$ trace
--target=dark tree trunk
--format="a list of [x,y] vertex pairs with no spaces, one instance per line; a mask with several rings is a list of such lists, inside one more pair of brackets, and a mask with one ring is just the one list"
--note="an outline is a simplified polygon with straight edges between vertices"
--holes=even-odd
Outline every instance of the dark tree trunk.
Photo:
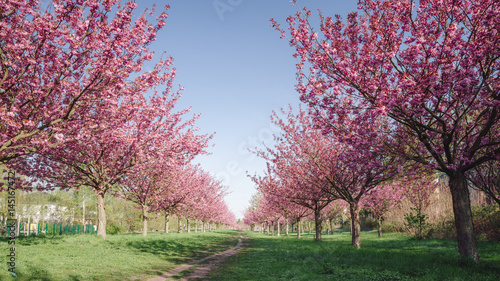
[[297,238],[300,239],[301,239],[301,224],[300,217],[297,221]]
[[356,248],[360,248],[360,223],[359,210],[359,206],[357,202],[352,202],[354,203],[350,203],[351,223],[351,225],[352,245],[358,247]]
[[186,220],[187,233],[190,233],[190,220],[188,217]]
[[470,197],[466,179],[464,173],[457,172],[452,175],[449,175],[449,187],[452,195],[453,207],[458,246],[460,257],[463,258],[470,259],[476,262],[480,261],[477,249],[477,243],[474,231],[471,208]]
[[105,208],[104,193],[98,193],[97,195],[97,199],[98,219],[98,225],[97,236],[101,235],[105,241],[106,239],[106,217]]
[[315,212],[315,225],[316,237],[316,241],[321,241],[322,239],[322,222],[321,217],[320,210],[316,209]]
[[334,226],[334,219],[332,218],[330,218],[330,234],[333,234]]

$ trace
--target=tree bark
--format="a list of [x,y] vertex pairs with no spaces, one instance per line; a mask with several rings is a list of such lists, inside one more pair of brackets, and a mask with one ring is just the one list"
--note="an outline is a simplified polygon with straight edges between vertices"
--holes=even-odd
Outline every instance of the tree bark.
[[378,237],[381,238],[382,236],[382,218],[378,218],[378,227],[377,225],[378,233]]
[[286,229],[286,236],[290,235],[289,234],[289,222],[288,217],[285,217]]
[[350,202],[351,224],[352,245],[358,247],[356,248],[360,248],[360,225],[359,208],[359,204],[356,202]]
[[148,207],[144,205],[142,207],[142,215],[143,223],[142,236],[145,237],[147,236],[148,224]]
[[196,218],[195,223],[195,233],[199,232],[198,231],[198,221]]
[[334,219],[332,218],[329,219],[330,223],[330,234],[333,234],[334,226]]
[[106,215],[105,210],[104,193],[98,193],[97,195],[97,199],[98,219],[98,225],[97,236],[101,235],[103,239],[106,240]]
[[316,237],[316,241],[321,241],[322,239],[322,223],[320,211],[321,210],[315,209],[315,227]]
[[276,223],[277,223],[277,236],[280,236],[280,225],[279,218]]
[[301,220],[300,217],[297,221],[297,239],[301,239]]
[[190,233],[190,219],[188,218],[187,217],[186,222],[187,233]]
[[182,217],[178,215],[177,217],[178,219],[178,233],[182,233]]
[[474,231],[469,191],[466,178],[464,173],[456,172],[449,176],[449,186],[452,197],[456,231],[457,231],[457,238],[459,253],[461,258],[471,259],[476,262],[480,261],[477,249],[477,243]]
[[165,212],[165,227],[164,231],[166,234],[169,233],[169,213],[167,212]]

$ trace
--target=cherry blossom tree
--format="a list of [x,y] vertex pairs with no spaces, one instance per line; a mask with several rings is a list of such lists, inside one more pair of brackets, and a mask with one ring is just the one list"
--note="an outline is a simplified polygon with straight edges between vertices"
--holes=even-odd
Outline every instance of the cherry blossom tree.
[[[449,178],[449,186],[452,196],[459,252],[461,257],[478,261],[477,243],[474,232],[466,172],[484,163],[498,160],[500,154],[499,129],[500,86],[499,79],[500,60],[499,51],[500,34],[497,28],[500,24],[500,3],[496,0],[471,1],[437,0],[414,1],[410,0],[361,0],[358,5],[359,13],[352,12],[344,23],[339,16],[333,18],[320,15],[319,32],[314,31],[308,19],[312,13],[306,9],[287,19],[290,32],[290,44],[297,49],[299,83],[297,87],[303,101],[315,108],[320,115],[326,116],[331,128],[342,125],[342,118],[347,115],[355,115],[358,123],[349,130],[359,133],[375,119],[383,119],[387,124],[387,133],[395,144],[386,143],[387,154],[396,155],[445,173]],[[285,31],[274,21],[275,25],[285,37]]]
[[[17,1],[8,0],[0,2],[0,96],[0,163],[6,163],[15,158],[54,147],[74,138],[85,137],[93,126],[98,126],[100,120],[95,118],[101,109],[112,106],[124,97],[136,94],[150,88],[152,76],[142,81],[147,83],[130,86],[130,77],[141,75],[141,70],[145,62],[152,59],[153,53],[148,49],[148,45],[155,40],[158,30],[162,28],[167,14],[163,11],[151,24],[148,20],[151,11],[137,16],[133,15],[138,4],[129,1],[119,5],[119,0],[88,1],[72,0],[67,1],[59,0],[50,1],[47,7],[35,0]],[[171,58],[159,61],[155,68],[160,72],[155,75],[162,79],[167,79],[170,75],[163,66],[170,64]]]
[[268,170],[266,176],[269,180],[268,185],[261,182],[267,178],[253,178],[263,193],[270,193],[277,196],[285,197],[292,202],[310,209],[314,212],[316,231],[316,240],[320,242],[322,230],[321,210],[338,197],[338,195],[327,191],[330,184],[325,175],[326,171],[318,164],[319,158],[330,156],[335,148],[332,144],[330,139],[323,136],[306,113],[302,109],[298,115],[294,115],[292,109],[287,113],[281,110],[287,117],[281,120],[275,112],[271,121],[282,129],[281,134],[274,137],[277,142],[274,148],[269,148],[265,151],[256,152],[258,155],[268,161]]
[[436,190],[439,187],[438,182],[432,172],[426,171],[421,171],[415,174],[405,176],[400,179],[399,183],[403,188],[403,192],[405,197],[411,202],[413,206],[419,210],[419,213],[423,213],[427,207],[431,204],[431,196]]
[[[388,210],[397,208],[405,197],[406,190],[401,181],[396,180],[391,182],[386,182],[378,186],[369,193],[369,196],[364,199],[361,203],[364,208],[370,211],[378,223],[377,224],[378,236],[382,238],[382,224],[385,218],[384,217]],[[417,186],[416,190],[420,190]],[[413,189],[408,188],[409,191]]]
[[410,233],[414,234],[418,240],[422,239],[425,229],[428,225],[427,218],[428,220],[427,214],[424,212],[431,203],[431,195],[435,192],[438,187],[438,182],[433,173],[425,170],[422,170],[417,173],[405,176],[401,178],[400,183],[404,188],[404,196],[411,202],[414,207],[411,208],[411,212],[405,215],[405,225]]
[[143,226],[142,235],[147,237],[148,221],[148,217],[152,207],[160,197],[164,196],[162,192],[166,186],[169,186],[169,181],[171,177],[172,170],[175,170],[177,163],[168,161],[168,159],[157,159],[142,165],[136,166],[120,183],[120,190],[117,195],[137,204],[142,210],[142,214]]
[[39,153],[34,157],[16,161],[18,169],[32,177],[32,186],[41,189],[48,189],[52,186],[58,186],[64,189],[78,187],[83,185],[91,187],[96,194],[98,205],[98,235],[106,238],[106,219],[104,201],[105,194],[116,188],[120,181],[137,166],[144,165],[156,159],[171,159],[171,161],[186,162],[202,151],[210,137],[205,135],[195,136],[192,127],[195,118],[188,120],[181,120],[188,110],[174,112],[174,106],[180,97],[180,93],[172,94],[167,90],[160,94],[156,94],[148,100],[139,95],[132,99],[124,99],[120,104],[110,108],[102,118],[99,126],[91,130],[92,133]]
[[[292,151],[288,166],[279,170],[289,172],[284,176],[280,175],[281,180],[289,180],[298,175],[307,175],[308,182],[320,190],[318,194],[322,194],[329,200],[322,200],[324,204],[320,204],[314,207],[315,217],[320,217],[320,211],[335,199],[342,199],[350,205],[351,221],[352,244],[360,248],[360,201],[366,196],[368,192],[379,184],[394,177],[403,165],[392,157],[381,155],[379,147],[366,145],[362,148],[353,146],[353,144],[367,143],[370,138],[385,139],[376,132],[380,126],[379,122],[374,121],[370,127],[365,129],[364,134],[356,136],[345,130],[336,130],[335,135],[324,135],[317,126],[311,114],[302,110],[296,115],[290,110],[287,114],[286,122],[280,119],[275,114],[273,122],[281,128],[284,133],[280,137],[286,148]],[[316,227],[321,228],[321,221],[316,219]],[[272,161],[277,166],[284,161],[277,162],[276,157]],[[353,120],[345,118],[344,122],[347,124]],[[341,138],[349,141],[349,143],[340,142]],[[298,185],[292,183],[292,187]]]
[[333,233],[334,224],[334,220],[337,218],[342,218],[342,214],[349,210],[349,205],[346,201],[342,200],[336,200],[332,202],[323,210],[322,215],[324,219],[328,224],[331,233]]

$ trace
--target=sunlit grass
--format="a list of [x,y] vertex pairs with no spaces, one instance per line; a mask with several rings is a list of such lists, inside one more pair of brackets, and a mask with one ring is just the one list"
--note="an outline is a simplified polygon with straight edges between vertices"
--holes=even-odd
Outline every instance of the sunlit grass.
[[210,280],[496,280],[500,280],[500,243],[479,243],[479,252],[482,260],[479,265],[464,262],[459,259],[456,241],[430,240],[416,241],[403,234],[393,233],[388,233],[379,239],[376,232],[362,232],[362,246],[359,250],[351,246],[350,234],[346,232],[336,232],[332,235],[323,235],[323,242],[315,242],[312,234],[306,234],[298,241],[294,235],[275,237],[253,232],[247,232],[249,247],[243,249],[239,255],[228,258],[227,262],[216,271],[210,274]]
[[235,231],[217,231],[202,233],[171,233],[167,234],[159,233],[149,233],[145,239],[139,234],[126,234],[108,235],[106,242],[99,237],[88,235],[33,237],[24,237],[16,239],[16,272],[19,277],[14,279],[7,270],[6,256],[9,252],[6,238],[0,239],[0,261],[2,269],[0,273],[0,280],[122,280],[130,280],[130,277],[137,277],[137,280],[143,280],[163,273],[183,263],[215,253],[222,251],[235,245],[238,238]]

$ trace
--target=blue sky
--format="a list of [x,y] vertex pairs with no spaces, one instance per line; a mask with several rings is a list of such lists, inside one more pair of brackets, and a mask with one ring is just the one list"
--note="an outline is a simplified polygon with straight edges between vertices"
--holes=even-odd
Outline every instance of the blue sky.
[[[174,58],[174,65],[177,70],[176,84],[181,84],[185,88],[178,109],[192,107],[192,113],[201,113],[201,117],[196,123],[203,133],[216,133],[212,141],[213,146],[207,150],[213,154],[196,158],[205,170],[220,177],[229,188],[230,194],[225,198],[228,205],[237,217],[241,219],[251,197],[256,191],[252,182],[246,175],[262,172],[265,168],[265,162],[247,151],[247,148],[262,147],[262,141],[272,145],[272,134],[277,131],[270,123],[270,116],[273,110],[278,110],[290,104],[295,107],[299,105],[298,95],[295,91],[295,60],[292,56],[293,52],[286,39],[280,39],[280,33],[271,27],[270,19],[274,18],[285,27],[287,18],[299,9],[287,0],[157,0],[153,1],[138,1],[141,9],[155,3],[162,8],[166,3],[171,6],[166,24],[151,47],[159,54],[163,52]],[[357,1],[349,0],[298,0],[299,4],[312,10],[315,17],[320,7],[324,15],[332,16],[339,13],[344,19],[349,12],[356,9]]]

